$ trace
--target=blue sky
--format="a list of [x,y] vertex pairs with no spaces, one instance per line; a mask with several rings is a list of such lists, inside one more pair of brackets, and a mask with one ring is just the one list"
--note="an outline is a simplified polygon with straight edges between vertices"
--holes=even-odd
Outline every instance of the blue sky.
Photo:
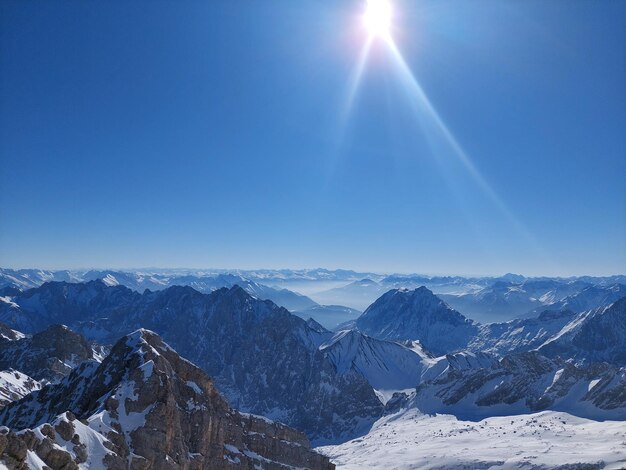
[[291,0],[139,1],[5,1],[0,4],[0,265],[15,267],[340,267],[381,271],[474,274],[605,274],[623,272],[626,265],[626,130],[625,1],[395,1],[392,37],[412,75],[467,159],[465,163],[427,111],[387,46],[377,39],[373,44],[351,106],[347,105],[357,62],[367,36],[361,25],[362,1]]

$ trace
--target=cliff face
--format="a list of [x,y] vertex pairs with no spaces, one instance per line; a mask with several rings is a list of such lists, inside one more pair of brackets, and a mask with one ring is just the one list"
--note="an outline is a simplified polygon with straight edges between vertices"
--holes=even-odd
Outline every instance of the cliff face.
[[25,462],[39,462],[55,469],[71,469],[83,464],[113,469],[197,469],[250,468],[283,469],[288,468],[333,469],[328,459],[312,451],[306,436],[282,424],[233,411],[219,394],[212,381],[203,371],[181,357],[155,334],[146,330],[140,330],[121,339],[102,363],[86,362],[58,384],[47,386],[4,408],[0,414],[0,424],[12,429],[0,435],[0,459],[10,468],[22,468]]

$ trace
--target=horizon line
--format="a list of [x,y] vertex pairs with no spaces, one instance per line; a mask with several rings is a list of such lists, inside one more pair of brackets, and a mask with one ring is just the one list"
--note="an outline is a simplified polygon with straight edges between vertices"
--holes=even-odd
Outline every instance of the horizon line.
[[443,277],[482,278],[493,279],[508,276],[520,276],[527,279],[540,278],[573,279],[585,277],[598,278],[605,278],[626,276],[626,273],[596,274],[522,274],[509,271],[503,274],[481,274],[475,273],[471,274],[445,273],[422,273],[416,272],[360,270],[349,268],[327,268],[323,267],[303,268],[284,267],[280,268],[229,268],[207,267],[200,268],[188,267],[159,267],[155,266],[135,267],[77,267],[73,268],[63,267],[18,267],[0,266],[0,270],[11,270],[15,271],[28,270],[37,270],[55,272],[66,271],[70,272],[95,271],[115,271],[125,273],[165,271],[213,271],[225,273],[260,271],[291,271],[295,272],[302,271],[314,271],[321,270],[330,272],[345,271],[363,275],[390,276],[420,276],[432,278]]

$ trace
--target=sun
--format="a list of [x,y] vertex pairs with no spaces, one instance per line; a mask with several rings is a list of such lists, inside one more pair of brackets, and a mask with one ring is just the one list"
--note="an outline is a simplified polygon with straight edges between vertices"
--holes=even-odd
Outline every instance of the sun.
[[392,10],[391,3],[387,0],[366,0],[366,6],[363,18],[364,25],[370,36],[375,37],[388,38],[390,34],[392,14]]

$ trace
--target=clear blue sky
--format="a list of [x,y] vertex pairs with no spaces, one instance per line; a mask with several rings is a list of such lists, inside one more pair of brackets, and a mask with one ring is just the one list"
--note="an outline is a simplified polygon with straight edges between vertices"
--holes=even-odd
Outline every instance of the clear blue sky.
[[387,47],[375,41],[350,109],[346,106],[353,76],[366,36],[359,21],[364,2],[319,0],[108,1],[4,0],[0,5],[0,265],[14,267],[340,267],[384,271],[444,273],[602,274],[626,271],[626,74],[625,1],[559,0],[395,1],[393,38],[413,75],[476,171],[472,173],[436,127]]

